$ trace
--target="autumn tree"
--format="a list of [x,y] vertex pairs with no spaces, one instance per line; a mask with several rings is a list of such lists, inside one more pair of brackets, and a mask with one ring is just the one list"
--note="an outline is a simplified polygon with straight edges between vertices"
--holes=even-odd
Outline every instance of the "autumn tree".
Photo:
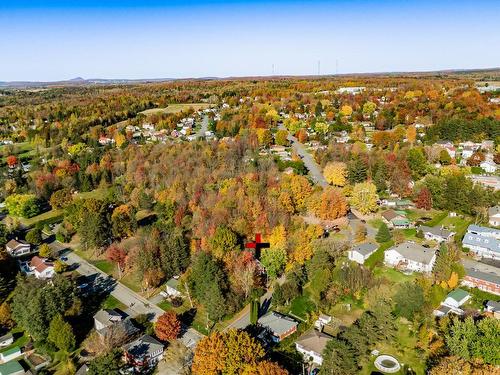
[[288,144],[288,138],[287,140],[288,135],[288,131],[286,130],[278,130],[275,135],[275,143],[278,145],[287,146]]
[[326,220],[333,220],[346,215],[347,214],[348,206],[345,198],[339,190],[334,188],[325,188],[323,192],[319,193],[312,197],[311,208],[314,213],[320,218]]
[[472,166],[478,166],[485,160],[485,156],[483,152],[479,151],[475,151],[467,160],[467,165]]
[[349,105],[343,105],[341,108],[340,112],[341,116],[350,117],[353,112],[353,110],[351,106]]
[[363,115],[367,116],[371,116],[376,109],[376,104],[370,101],[366,101],[368,102],[365,102],[362,109]]
[[237,234],[227,226],[223,225],[216,228],[214,235],[210,238],[210,244],[212,251],[213,255],[220,259],[227,253],[238,248],[239,246],[239,240]]
[[363,214],[373,212],[377,209],[378,205],[377,204],[378,200],[377,187],[371,182],[362,182],[364,183],[359,183],[354,186],[350,200],[350,204],[359,211]]
[[328,183],[337,186],[342,187],[346,185],[347,179],[347,167],[345,163],[339,162],[329,162],[325,167],[323,172],[324,176]]
[[51,196],[50,199],[50,205],[55,209],[59,209],[64,208],[70,205],[73,201],[73,195],[70,188],[66,188],[55,191]]
[[7,165],[11,168],[15,167],[18,163],[18,158],[16,156],[12,155],[6,157],[6,161]]
[[115,243],[112,243],[107,249],[105,254],[107,259],[112,262],[116,264],[119,272],[119,276],[121,279],[122,273],[124,270],[127,258],[127,254],[126,252],[122,247]]
[[155,334],[160,340],[164,341],[168,341],[173,340],[177,338],[180,332],[181,328],[181,324],[178,318],[176,313],[172,311],[167,311],[159,317],[157,321],[154,326]]
[[406,137],[408,142],[413,146],[416,140],[416,136],[417,134],[416,129],[414,125],[411,125],[407,127],[406,132]]
[[127,237],[132,236],[136,229],[137,223],[135,213],[129,205],[124,205],[119,206],[114,209],[111,216],[111,220],[113,235],[117,238],[123,238]]
[[50,246],[47,244],[45,243],[39,246],[39,256],[42,257],[46,258],[50,256],[52,251],[51,250]]
[[206,375],[218,373],[232,375],[242,374],[248,366],[257,366],[262,360],[265,354],[264,350],[260,344],[246,332],[231,329],[224,332],[215,332],[208,336],[201,339],[195,350],[192,368],[193,374],[198,375]]
[[419,191],[415,200],[415,204],[417,208],[421,209],[430,210],[432,207],[432,196],[428,188],[424,187]]

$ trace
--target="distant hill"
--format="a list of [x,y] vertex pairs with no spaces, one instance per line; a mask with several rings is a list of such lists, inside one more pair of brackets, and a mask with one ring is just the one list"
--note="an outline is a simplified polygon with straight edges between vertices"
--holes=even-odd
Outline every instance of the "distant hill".
[[500,80],[500,68],[490,68],[486,69],[455,69],[432,71],[408,72],[390,72],[368,73],[352,73],[333,75],[324,75],[320,76],[310,75],[291,75],[230,77],[210,77],[188,78],[163,78],[141,79],[104,79],[100,78],[86,79],[79,77],[67,80],[46,82],[22,81],[0,82],[0,87],[9,88],[40,87],[74,86],[77,85],[100,85],[119,84],[117,85],[144,83],[165,82],[175,81],[196,80],[202,81],[211,80],[230,80],[237,79],[241,80],[254,79],[306,78],[356,77],[411,76],[434,76],[438,77],[453,76],[467,76],[472,79],[479,80]]

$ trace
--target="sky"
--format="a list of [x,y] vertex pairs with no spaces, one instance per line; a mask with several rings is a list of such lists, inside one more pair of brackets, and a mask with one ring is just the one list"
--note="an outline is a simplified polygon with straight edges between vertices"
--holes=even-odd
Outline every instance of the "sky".
[[158,0],[0,0],[0,81],[52,81],[70,79],[77,77],[119,79],[220,77],[272,75],[313,75],[318,73],[318,60],[320,74],[468,69],[500,67],[500,1],[388,0],[314,1],[279,0],[275,1],[211,0],[162,1]]

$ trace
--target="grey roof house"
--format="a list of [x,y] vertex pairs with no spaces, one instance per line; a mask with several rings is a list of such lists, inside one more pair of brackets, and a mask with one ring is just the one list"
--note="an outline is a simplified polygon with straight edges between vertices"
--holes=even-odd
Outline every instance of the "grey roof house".
[[282,340],[295,332],[296,332],[298,324],[295,320],[287,316],[273,311],[270,313],[265,315],[258,319],[258,324],[262,327],[270,330],[272,334],[274,341],[278,342]]

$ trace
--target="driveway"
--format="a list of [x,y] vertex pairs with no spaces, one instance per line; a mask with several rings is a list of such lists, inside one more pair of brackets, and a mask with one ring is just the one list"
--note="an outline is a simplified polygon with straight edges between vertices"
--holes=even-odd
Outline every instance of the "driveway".
[[[323,187],[325,187],[329,185],[323,175],[320,167],[316,162],[311,154],[307,150],[303,144],[299,142],[297,138],[288,133],[287,139],[291,142],[293,150],[300,156],[308,170],[313,182]],[[287,130],[283,123],[279,125],[279,130]]]

